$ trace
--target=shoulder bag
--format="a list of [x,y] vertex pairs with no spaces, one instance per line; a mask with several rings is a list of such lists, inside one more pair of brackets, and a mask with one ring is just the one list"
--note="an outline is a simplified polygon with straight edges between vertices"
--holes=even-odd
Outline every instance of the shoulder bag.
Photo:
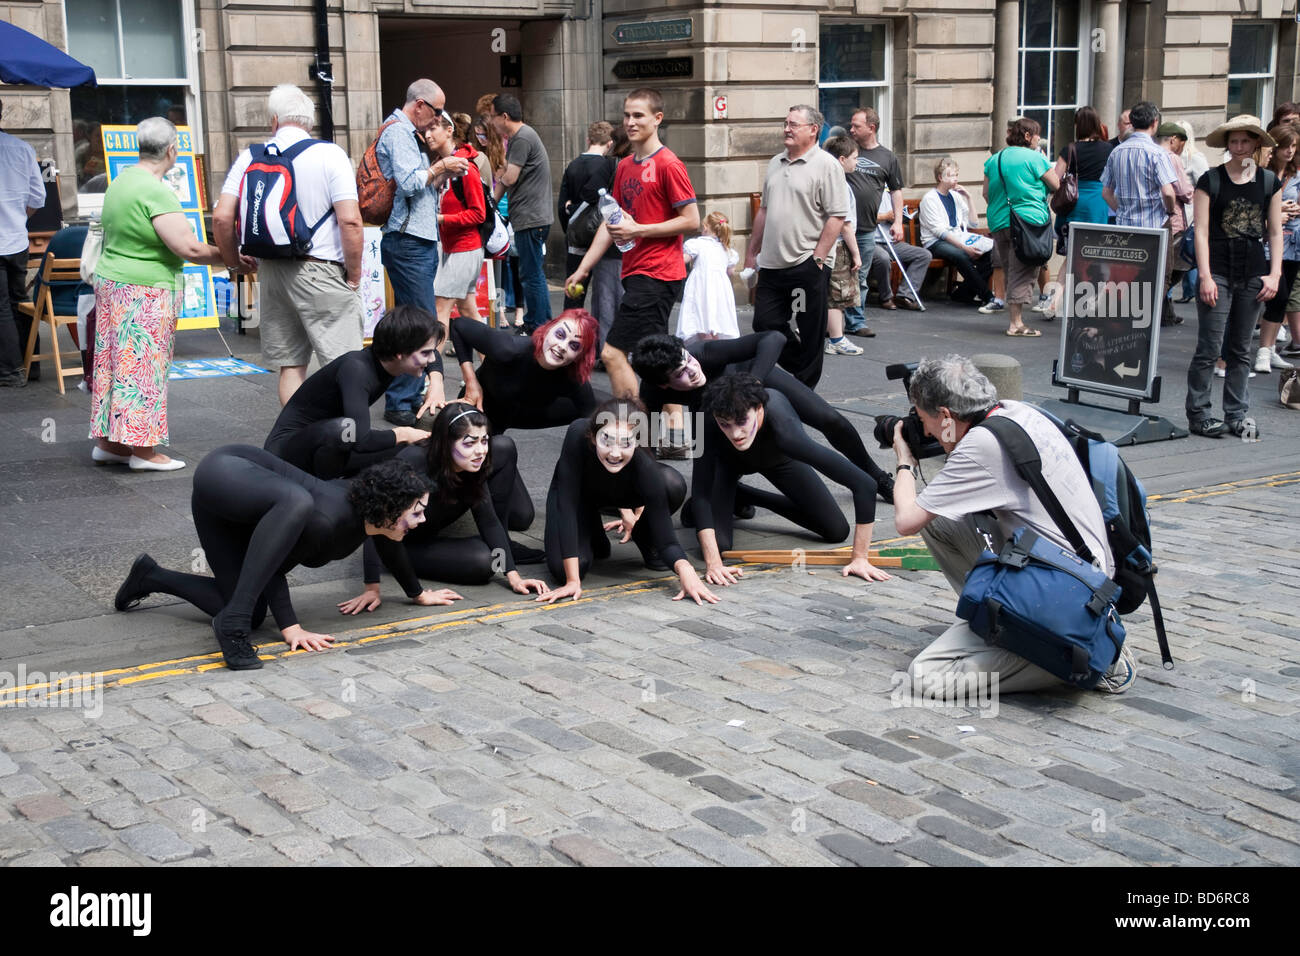
[[1051,259],[1055,247],[1050,219],[1042,225],[1031,224],[1022,219],[1015,211],[1001,168],[1002,156],[1001,151],[998,156],[998,171],[1008,206],[1010,229],[1013,249],[1017,257],[1028,266],[1041,266]]
[[1067,169],[1061,180],[1060,185],[1050,199],[1050,209],[1060,217],[1070,216],[1078,201],[1079,189],[1077,170],[1077,143],[1071,143],[1067,155]]

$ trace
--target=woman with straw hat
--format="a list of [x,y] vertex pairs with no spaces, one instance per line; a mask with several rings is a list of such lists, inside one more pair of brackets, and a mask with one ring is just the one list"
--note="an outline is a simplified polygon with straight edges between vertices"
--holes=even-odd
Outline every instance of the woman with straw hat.
[[[1248,408],[1248,379],[1251,369],[1250,338],[1266,302],[1276,295],[1281,277],[1282,233],[1282,184],[1275,174],[1249,161],[1258,148],[1275,144],[1254,116],[1240,115],[1219,126],[1205,138],[1208,147],[1228,150],[1229,161],[1208,171],[1197,183],[1194,199],[1195,248],[1199,279],[1197,348],[1188,370],[1188,391],[1185,408],[1191,433],[1217,438],[1229,433],[1242,437],[1258,438],[1258,428],[1246,416]],[[1211,385],[1214,364],[1222,349],[1227,362],[1223,401],[1224,420],[1213,419]]]

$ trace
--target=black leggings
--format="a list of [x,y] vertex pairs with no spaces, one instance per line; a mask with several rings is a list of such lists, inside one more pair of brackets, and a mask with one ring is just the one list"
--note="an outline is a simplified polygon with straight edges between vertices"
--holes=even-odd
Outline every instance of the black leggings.
[[356,475],[367,466],[393,458],[402,449],[401,445],[372,452],[355,452],[356,423],[352,419],[341,417],[312,423],[273,443],[268,441],[267,450],[300,469],[325,480]]
[[[225,609],[229,623],[258,627],[266,614],[268,586],[272,586],[272,596],[287,599],[287,587],[279,575],[317,505],[312,494],[294,474],[310,479],[269,452],[244,445],[235,450],[227,446],[208,455],[194,472],[191,513],[211,576],[155,568],[143,582],[148,591],[180,597],[213,618]],[[297,621],[279,621],[282,627]]]
[[733,546],[733,515],[735,506],[748,504],[767,509],[808,530],[827,543],[840,543],[849,535],[850,529],[847,519],[815,469],[803,462],[788,460],[761,473],[779,490],[775,493],[739,484],[724,492],[724,500],[714,500],[714,530],[719,551],[731,550]]
[[535,518],[535,509],[531,498],[518,472],[517,447],[511,438],[501,435],[494,435],[490,440],[490,452],[493,470],[488,483],[489,493],[499,520],[505,530],[522,532],[529,529]]
[[[603,526],[606,519],[600,508],[592,506],[584,509],[577,518],[579,577],[585,577],[594,560],[608,558],[611,553],[611,545]],[[561,551],[558,522],[550,519],[557,511],[551,497],[555,494],[554,486],[548,498],[548,517],[544,536],[547,566],[552,578],[562,583],[567,580],[564,568],[564,558]],[[686,497],[687,487],[685,479],[672,467],[662,462],[656,462],[664,482],[670,516],[679,510]],[[634,527],[631,538],[638,548],[643,558],[648,560],[654,551],[650,523],[642,517]],[[637,504],[622,507],[636,508]]]
[[[799,383],[785,369],[775,368],[769,374],[767,384],[783,394],[788,400],[803,424],[822,433],[833,448],[879,483],[889,477],[870,456],[859,434],[846,417],[813,391]],[[784,387],[783,379],[788,380],[790,387]]]

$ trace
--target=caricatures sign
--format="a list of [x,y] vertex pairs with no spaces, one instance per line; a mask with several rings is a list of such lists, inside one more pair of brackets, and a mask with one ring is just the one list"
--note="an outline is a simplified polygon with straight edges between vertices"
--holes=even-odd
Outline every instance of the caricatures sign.
[[[178,155],[176,163],[163,177],[163,181],[176,195],[181,207],[200,241],[207,242],[192,136],[188,126],[177,127]],[[218,327],[218,321],[211,267],[187,262],[183,268],[184,302],[177,328],[183,330]],[[105,125],[102,129],[108,180],[110,184],[124,168],[139,163],[135,126]]]
[[1166,230],[1073,222],[1069,226],[1063,307],[1064,317],[1055,384],[1132,399],[1150,400],[1156,373],[1168,234]]

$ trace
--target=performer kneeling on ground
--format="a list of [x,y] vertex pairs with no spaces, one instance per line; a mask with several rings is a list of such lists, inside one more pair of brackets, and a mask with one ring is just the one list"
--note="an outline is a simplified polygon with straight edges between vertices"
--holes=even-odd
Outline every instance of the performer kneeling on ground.
[[[488,417],[491,434],[499,435],[511,428],[539,429],[568,424],[590,414],[597,403],[589,381],[595,361],[599,327],[596,319],[583,309],[570,309],[538,328],[524,339],[507,330],[494,330],[473,319],[457,318],[451,322],[452,339],[465,381],[463,400],[480,408]],[[532,500],[518,475],[512,492],[511,513],[528,517],[526,522],[511,521],[507,526],[512,531],[525,531],[533,519]],[[511,542],[515,563],[534,563],[544,559],[544,552]],[[485,356],[476,370],[472,361],[476,350]]]
[[264,445],[265,449],[314,476],[326,479],[355,474],[367,466],[394,456],[400,445],[418,442],[429,437],[427,431],[402,425],[391,430],[370,428],[370,406],[381,397],[398,374],[418,376],[431,368],[443,337],[443,330],[433,315],[417,307],[402,304],[387,312],[377,324],[369,347],[344,354],[309,376],[283,407]]
[[[225,445],[210,452],[195,470],[192,495],[193,519],[212,577],[162,569],[148,554],[139,555],[116,595],[114,607],[123,612],[154,592],[179,596],[212,617],[212,626],[229,669],[261,669],[262,663],[249,639],[252,630],[260,625],[268,607],[290,649],[320,650],[330,646],[333,638],[302,629],[290,601],[285,575],[296,566],[319,567],[352,554],[368,535],[381,535],[398,541],[423,521],[429,492],[425,480],[407,464],[393,461],[376,464],[349,482],[324,482],[261,449],[246,445]],[[434,592],[422,592],[416,603],[433,604]]]
[[[488,436],[488,419],[479,409],[462,401],[446,404],[434,420],[428,448],[405,448],[396,460],[412,464],[429,478],[430,494],[423,525],[399,541],[380,538],[367,539],[364,548],[366,589],[362,595],[339,604],[339,610],[348,615],[377,609],[381,603],[379,580],[381,559],[408,597],[415,599],[423,590],[419,578],[464,585],[484,585],[502,570],[515,593],[546,593],[550,587],[542,580],[521,578],[510,553],[509,541],[498,514],[498,507],[507,508],[516,477],[516,448],[507,436]],[[469,509],[480,533],[478,537],[448,539],[440,533]],[[452,600],[461,599],[455,592],[442,591]]]
[[[566,583],[536,599],[549,603],[568,596],[576,600],[582,593],[581,582],[594,560],[608,557],[612,551],[605,531],[621,531],[620,544],[632,540],[639,548],[647,567],[658,570],[673,568],[682,586],[674,601],[687,597],[700,604],[719,600],[701,581],[675,537],[671,518],[685,497],[685,480],[668,465],[655,461],[645,447],[647,423],[645,408],[637,399],[611,399],[601,404],[589,419],[572,422],[565,437],[548,495],[545,538],[547,563],[553,577]],[[621,519],[603,524],[602,509],[618,509]]]
[[[740,569],[723,566],[721,552],[732,549],[732,514],[738,503],[749,503],[769,509],[833,544],[847,537],[850,526],[817,472],[849,488],[853,494],[856,524],[850,561],[842,572],[871,581],[888,580],[891,576],[868,562],[874,524],[876,481],[845,457],[810,440],[788,399],[746,373],[730,373],[713,382],[705,391],[706,430],[702,455],[695,460],[692,481],[692,501],[698,537],[706,564],[706,582],[729,586],[741,576]],[[740,485],[740,477],[757,472],[778,488],[777,494]]]
[[727,372],[747,372],[768,387],[786,396],[802,423],[821,432],[834,448],[876,481],[879,498],[892,504],[893,480],[870,456],[858,432],[846,418],[821,397],[776,363],[787,340],[780,332],[766,331],[729,340],[701,341],[687,345],[677,336],[651,335],[640,340],[631,361],[641,380],[641,397],[650,411],[659,412],[665,404],[682,403],[693,413],[700,412],[706,384]]

